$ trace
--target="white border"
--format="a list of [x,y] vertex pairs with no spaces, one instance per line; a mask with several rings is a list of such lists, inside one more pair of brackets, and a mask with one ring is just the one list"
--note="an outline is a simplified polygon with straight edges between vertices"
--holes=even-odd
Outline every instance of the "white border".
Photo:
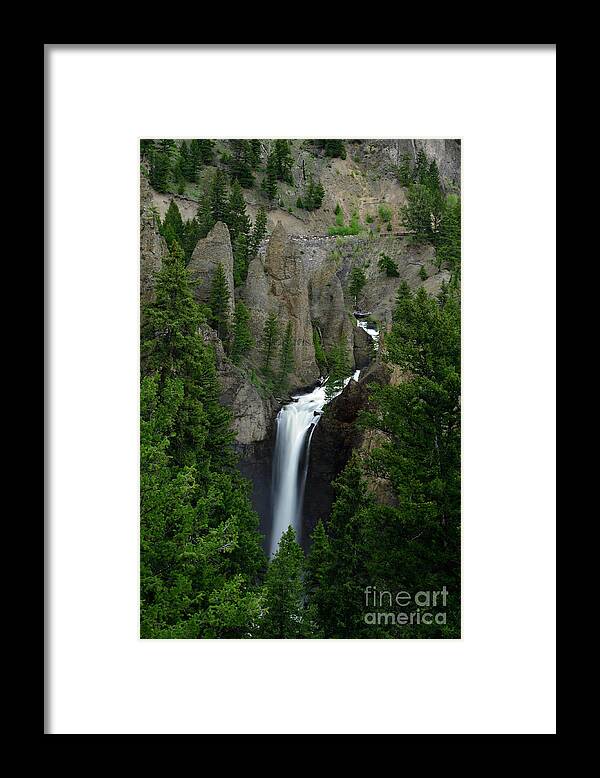
[[[51,600],[49,733],[554,733],[554,697],[555,207],[555,50],[277,50],[132,50],[48,48],[49,114],[50,423],[49,578]],[[461,137],[463,141],[464,261],[463,640],[448,641],[138,641],[137,567],[138,137]]]

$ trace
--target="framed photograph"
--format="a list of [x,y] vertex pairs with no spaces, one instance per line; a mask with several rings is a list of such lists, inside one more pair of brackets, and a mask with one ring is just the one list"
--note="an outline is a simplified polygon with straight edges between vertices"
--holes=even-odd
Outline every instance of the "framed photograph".
[[[555,134],[556,44],[457,45],[46,44],[47,252],[49,342],[46,555],[46,734],[555,734],[555,392]],[[535,596],[536,618],[522,605]]]

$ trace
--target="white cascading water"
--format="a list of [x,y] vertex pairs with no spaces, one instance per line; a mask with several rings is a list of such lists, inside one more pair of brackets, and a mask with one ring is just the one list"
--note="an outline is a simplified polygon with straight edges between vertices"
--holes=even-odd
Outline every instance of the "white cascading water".
[[[311,438],[324,407],[333,397],[327,399],[324,381],[309,393],[293,397],[294,401],[282,407],[276,419],[276,441],[273,462],[272,482],[273,518],[271,534],[270,555],[275,553],[282,535],[291,524],[299,541],[301,537],[301,517]],[[360,370],[344,381],[343,388],[353,379],[358,381]]]

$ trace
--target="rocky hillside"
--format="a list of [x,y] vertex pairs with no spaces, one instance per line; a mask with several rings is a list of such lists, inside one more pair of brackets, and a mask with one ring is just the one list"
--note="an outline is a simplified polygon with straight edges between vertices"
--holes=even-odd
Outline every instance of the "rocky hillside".
[[[435,159],[444,192],[458,191],[460,184],[460,141],[435,140],[368,140],[346,142],[346,159],[327,157],[309,141],[292,141],[292,183],[279,183],[276,201],[270,201],[260,187],[259,174],[255,185],[244,190],[247,212],[253,222],[260,206],[267,211],[267,234],[247,269],[244,283],[234,286],[234,250],[227,225],[218,220],[206,237],[198,240],[188,265],[197,301],[207,304],[216,268],[222,266],[231,303],[230,319],[236,302],[244,302],[249,312],[249,326],[254,343],[241,365],[233,365],[213,328],[205,327],[204,338],[214,344],[222,392],[221,401],[231,409],[242,469],[255,483],[254,502],[262,516],[267,511],[274,419],[284,397],[276,396],[260,378],[262,337],[268,315],[276,314],[280,332],[291,322],[293,337],[293,366],[287,386],[290,393],[315,383],[322,373],[315,350],[315,337],[326,354],[342,341],[349,355],[352,370],[376,364],[371,339],[357,324],[354,311],[366,313],[385,341],[385,333],[390,327],[396,294],[403,280],[413,289],[422,286],[433,295],[450,276],[448,269],[438,267],[432,245],[414,245],[403,226],[400,209],[406,202],[407,189],[399,182],[398,167],[408,154],[414,165],[419,149],[424,149],[430,159]],[[168,247],[158,228],[172,199],[185,220],[196,217],[199,199],[219,163],[202,168],[197,183],[185,185],[184,195],[153,191],[143,170],[141,181],[141,295],[146,299],[152,295],[152,280]],[[347,460],[348,451],[357,444],[354,431],[343,422],[320,424],[314,443],[315,459],[310,475],[314,488],[308,491],[330,501],[331,480]],[[309,178],[320,181],[325,191],[321,207],[311,211],[296,206]],[[357,235],[328,235],[340,212],[347,221],[352,213],[357,214],[360,229]],[[365,390],[357,386],[345,411],[338,401],[336,414],[344,415],[366,397]],[[353,269],[361,268],[365,277],[364,287],[355,298],[350,289]],[[397,270],[390,276],[380,266],[383,255]],[[217,141],[215,158],[226,151],[226,141]],[[318,502],[307,509],[317,517],[323,506]],[[263,161],[272,142],[261,141]],[[338,440],[335,457],[331,455],[331,435]],[[381,381],[386,373],[374,373]]]

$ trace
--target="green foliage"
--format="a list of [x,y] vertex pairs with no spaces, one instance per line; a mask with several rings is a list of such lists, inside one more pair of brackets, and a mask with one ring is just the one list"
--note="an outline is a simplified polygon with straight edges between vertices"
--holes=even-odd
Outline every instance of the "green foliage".
[[443,208],[439,232],[436,243],[436,258],[440,269],[444,264],[454,273],[458,274],[460,270],[461,252],[461,204],[458,195],[448,195]]
[[150,162],[149,181],[152,188],[159,192],[164,193],[168,187],[171,170],[171,163],[169,154],[159,149],[151,151]]
[[265,374],[270,375],[272,368],[272,364],[276,350],[278,341],[278,322],[277,315],[272,311],[268,316],[264,326],[261,344],[262,364],[262,369]]
[[339,204],[336,207],[336,225],[329,227],[328,232],[329,236],[337,236],[358,235],[361,231],[359,215],[356,211],[353,213],[349,225],[345,225],[344,220],[344,214]]
[[246,212],[246,205],[241,185],[239,181],[235,179],[231,186],[227,210],[227,225],[229,229],[232,246],[235,246],[237,240],[241,235],[245,235],[247,239],[250,232],[250,220]]
[[277,183],[278,169],[277,160],[275,155],[272,151],[268,156],[266,168],[266,176],[263,180],[262,187],[269,200],[273,201],[277,195]]
[[233,331],[233,335],[230,356],[234,364],[239,364],[244,356],[255,346],[254,341],[249,327],[250,313],[248,309],[240,300],[235,306]]
[[378,213],[379,217],[382,222],[387,223],[391,222],[392,216],[392,210],[388,205],[383,204],[378,207]]
[[[309,606],[313,608],[317,635],[336,638],[378,637],[425,638],[460,636],[460,311],[457,286],[446,288],[438,300],[428,296],[421,287],[414,296],[404,282],[400,287],[391,331],[386,338],[387,357],[410,379],[398,384],[373,388],[369,412],[363,413],[362,424],[384,433],[384,441],[366,460],[353,457],[335,483],[336,498],[326,532],[320,528],[307,562],[306,586]],[[449,594],[446,625],[373,625],[365,623],[364,612],[378,610],[365,604],[365,587],[396,592],[440,591],[446,586]],[[376,501],[369,491],[366,475],[388,485],[392,497],[384,503]]]
[[427,270],[426,272],[425,266],[421,265],[419,272],[419,276],[422,281],[425,281],[428,277]]
[[325,394],[328,400],[336,395],[343,387],[343,382],[349,376],[351,369],[351,358],[345,341],[342,337],[338,343],[331,348],[326,359],[329,370],[327,380],[325,387]]
[[398,170],[398,176],[400,185],[406,187],[414,182],[414,177],[411,165],[411,156],[405,153],[402,157],[400,166]]
[[297,207],[305,209],[309,211],[315,210],[321,207],[325,193],[323,186],[320,182],[315,183],[312,177],[309,177],[308,184],[303,198],[298,198],[297,203]]
[[354,299],[356,306],[358,303],[358,299],[362,292],[366,284],[366,276],[362,267],[358,266],[352,269],[350,276],[348,290]]
[[261,207],[258,211],[253,229],[249,241],[249,258],[251,259],[255,257],[261,242],[265,238],[267,230],[267,219],[265,210]]
[[443,199],[440,192],[431,190],[426,184],[416,183],[409,187],[406,205],[401,208],[401,215],[404,226],[413,233],[412,239],[416,243],[434,243],[436,239],[441,220]]
[[212,218],[214,223],[220,221],[227,224],[229,220],[229,202],[227,194],[227,184],[225,175],[221,169],[216,169],[210,188],[209,195]]
[[386,276],[391,277],[398,277],[399,275],[397,266],[395,262],[386,254],[382,252],[378,261],[378,266],[381,271],[385,272]]
[[346,158],[346,149],[343,140],[337,139],[330,139],[326,140],[321,140],[320,143],[321,144],[326,156],[334,158],[336,157],[344,159]]
[[237,180],[242,187],[249,188],[254,185],[253,169],[256,164],[256,151],[249,140],[233,140],[229,141],[232,153],[229,163],[230,172],[232,179]]
[[272,155],[274,159],[276,175],[277,180],[293,185],[292,169],[293,161],[289,141],[284,139],[279,139],[275,141]]
[[299,638],[305,636],[303,593],[303,584],[302,579],[304,564],[304,554],[296,540],[293,528],[290,526],[282,536],[277,550],[269,566],[265,580],[263,597],[264,611],[260,626],[260,636],[264,638]]
[[266,563],[258,532],[258,518],[250,506],[247,484],[232,467],[234,461],[229,413],[218,402],[219,392],[212,349],[206,346],[199,331],[203,317],[193,298],[181,250],[176,241],[156,277],[155,301],[142,310],[142,364],[140,442],[141,554],[140,564],[141,636],[147,638],[249,637],[256,633],[259,610],[259,581]]
[[210,318],[209,323],[216,331],[219,337],[224,343],[229,339],[230,316],[230,307],[231,303],[230,294],[222,264],[219,262],[216,267],[211,282],[209,303],[210,311]]

